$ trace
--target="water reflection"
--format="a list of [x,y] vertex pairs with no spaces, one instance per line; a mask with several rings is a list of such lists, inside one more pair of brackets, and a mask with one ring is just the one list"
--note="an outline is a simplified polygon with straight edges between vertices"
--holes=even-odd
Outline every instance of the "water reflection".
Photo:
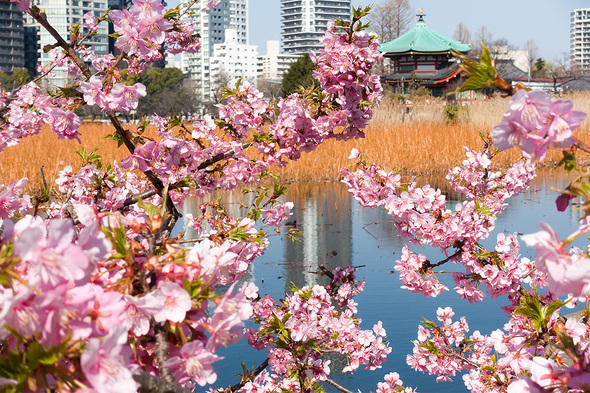
[[291,186],[288,192],[288,199],[296,200],[292,221],[298,230],[302,232],[300,241],[294,242],[286,242],[284,249],[284,269],[285,291],[291,290],[292,285],[298,288],[315,284],[326,285],[330,282],[325,276],[319,274],[319,266],[324,265],[327,269],[351,266],[352,242],[352,227],[351,214],[352,198],[343,187],[335,187],[333,183],[316,183]]
[[[293,242],[285,236],[272,236],[269,248],[256,263],[247,279],[258,286],[262,295],[269,294],[276,299],[283,297],[285,291],[316,283],[327,284],[327,278],[318,273],[320,263],[331,269],[337,266],[360,266],[356,274],[366,280],[365,291],[356,298],[363,329],[368,329],[380,319],[386,329],[393,351],[383,368],[374,372],[358,371],[352,376],[339,374],[345,363],[343,358],[333,358],[332,375],[340,383],[354,391],[359,388],[362,392],[375,391],[376,385],[388,372],[397,371],[407,386],[411,386],[422,392],[467,392],[459,375],[453,383],[436,383],[434,377],[414,372],[405,363],[406,357],[412,350],[412,340],[416,339],[417,328],[423,318],[435,320],[437,307],[452,306],[457,316],[466,315],[472,332],[478,330],[485,335],[501,327],[509,320],[500,307],[506,305],[505,299],[492,300],[488,297],[483,302],[473,305],[458,298],[452,289],[454,285],[449,276],[440,278],[451,290],[434,299],[412,294],[400,288],[401,283],[394,273],[394,263],[407,239],[398,236],[389,216],[383,209],[361,208],[347,192],[345,185],[338,183],[317,183],[289,186],[287,199],[293,201],[295,205],[292,221],[303,234],[299,242]],[[539,230],[538,221],[546,221],[562,235],[571,233],[582,213],[571,209],[564,213],[556,213],[554,201],[557,194],[550,187],[563,188],[567,185],[563,175],[554,171],[543,171],[535,181],[530,191],[510,201],[493,234],[483,244],[492,248],[498,231],[531,233]],[[257,352],[243,342],[220,352],[226,358],[216,366],[219,371],[219,387],[238,382],[234,374],[240,370],[238,358],[249,367],[256,366],[264,360],[264,352]],[[227,208],[234,214],[240,213],[239,202],[244,195],[237,192],[229,195]],[[411,249],[424,253],[431,261],[441,257],[438,251],[413,245]],[[196,201],[185,204],[184,214],[195,210],[201,203]],[[418,179],[418,184],[432,183],[445,184],[441,179]],[[456,195],[446,192],[451,205],[457,202]],[[521,249],[523,256],[533,256],[531,250]]]

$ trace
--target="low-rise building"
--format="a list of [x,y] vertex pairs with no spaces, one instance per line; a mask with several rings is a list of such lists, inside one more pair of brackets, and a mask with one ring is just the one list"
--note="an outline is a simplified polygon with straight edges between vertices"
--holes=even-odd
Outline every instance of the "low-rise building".
[[284,74],[289,68],[291,64],[296,61],[301,56],[296,54],[280,53],[280,42],[277,40],[269,40],[266,44],[267,50],[266,54],[258,56],[258,66],[257,68],[258,78],[262,80],[273,81],[281,81]]
[[234,29],[225,29],[225,41],[221,44],[215,44],[213,49],[214,53],[210,61],[211,65],[212,85],[213,89],[218,89],[223,86],[231,87],[235,85],[238,79],[242,78],[242,83],[247,83],[252,85],[256,85],[257,79],[257,46],[240,43],[238,39],[238,32]]

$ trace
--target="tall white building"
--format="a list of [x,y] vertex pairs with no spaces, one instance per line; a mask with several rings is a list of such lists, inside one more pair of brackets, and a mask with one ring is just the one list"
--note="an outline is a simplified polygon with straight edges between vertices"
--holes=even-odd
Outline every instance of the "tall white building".
[[[87,12],[100,18],[108,9],[108,0],[34,0],[30,3],[45,11],[48,21],[66,41],[70,42],[71,38],[69,30],[72,24],[83,23],[83,17]],[[32,40],[37,43],[27,48],[27,68],[34,69],[36,63],[40,63],[44,67],[48,65],[51,60],[49,53],[44,52],[44,46],[55,44],[56,40],[29,16],[25,14],[25,40]],[[84,42],[86,45],[92,47],[97,54],[104,55],[109,54],[108,41],[108,28],[106,23],[101,23],[98,28],[97,35]],[[67,75],[64,67],[58,67],[53,70],[54,77],[43,78],[43,88],[53,90],[57,87],[61,87],[72,83],[73,76]]]
[[328,22],[335,18],[340,18],[344,20],[350,20],[351,14],[351,4],[350,0],[281,0],[281,48],[283,52],[299,54],[308,53],[311,51],[317,51],[323,47],[320,40],[323,36],[327,28]]
[[293,54],[280,53],[280,42],[275,40],[270,40],[266,42],[267,50],[266,55],[262,55],[258,56],[258,78],[270,81],[281,81],[284,73],[288,70],[292,62],[296,62],[301,55]]
[[238,79],[242,78],[242,83],[247,83],[251,85],[256,85],[257,77],[257,46],[240,43],[238,39],[238,32],[234,29],[225,29],[225,41],[221,44],[215,44],[213,50],[214,54],[211,60],[211,71],[213,88],[218,89],[220,84],[230,87],[234,87]]
[[[234,29],[236,33],[235,39],[238,44],[248,45],[248,0],[224,0],[208,14],[200,11],[207,5],[208,0],[197,0],[195,5],[191,8],[195,13],[186,17],[193,20],[201,37],[201,50],[196,53],[182,53],[182,70],[194,83],[198,91],[197,95],[203,103],[210,103],[213,98],[213,87],[212,60],[215,44],[222,44],[225,40],[226,29]],[[181,0],[181,8],[186,7],[188,0]]]
[[570,60],[572,65],[577,64],[585,68],[590,67],[590,8],[585,8],[583,9],[574,9],[570,15]]

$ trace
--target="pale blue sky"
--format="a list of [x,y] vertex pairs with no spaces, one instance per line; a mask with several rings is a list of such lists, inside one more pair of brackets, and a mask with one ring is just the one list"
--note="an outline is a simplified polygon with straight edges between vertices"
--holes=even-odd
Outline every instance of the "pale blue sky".
[[[590,8],[590,0],[444,0],[409,0],[411,5],[417,10],[421,7],[426,15],[425,20],[429,27],[448,37],[452,36],[459,22],[463,23],[473,34],[484,25],[495,39],[505,38],[513,45],[521,47],[530,39],[534,40],[539,49],[539,56],[553,62],[559,61],[564,53],[569,55],[569,16],[572,9],[579,8]],[[266,50],[266,40],[280,40],[280,0],[249,0],[250,44],[258,45],[259,53],[264,54]],[[352,5],[361,6],[379,3],[379,0],[352,0]]]

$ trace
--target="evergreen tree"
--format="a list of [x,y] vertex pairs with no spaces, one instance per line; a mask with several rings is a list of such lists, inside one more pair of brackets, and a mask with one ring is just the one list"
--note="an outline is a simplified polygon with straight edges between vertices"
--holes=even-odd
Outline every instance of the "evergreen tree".
[[149,68],[145,73],[138,75],[127,75],[127,83],[131,84],[139,82],[145,85],[146,89],[146,96],[140,99],[137,110],[137,114],[141,116],[150,115],[154,113],[162,114],[169,116],[176,114],[188,114],[192,112],[196,109],[198,102],[193,90],[184,85],[184,78],[181,70],[177,68]]
[[545,76],[546,72],[546,63],[544,59],[542,58],[537,58],[534,64],[533,72],[532,72],[534,76],[543,77]]
[[281,96],[286,97],[296,91],[301,87],[307,87],[318,82],[313,79],[312,72],[315,67],[310,57],[307,53],[302,55],[299,59],[291,64],[288,70],[283,77],[281,89]]

